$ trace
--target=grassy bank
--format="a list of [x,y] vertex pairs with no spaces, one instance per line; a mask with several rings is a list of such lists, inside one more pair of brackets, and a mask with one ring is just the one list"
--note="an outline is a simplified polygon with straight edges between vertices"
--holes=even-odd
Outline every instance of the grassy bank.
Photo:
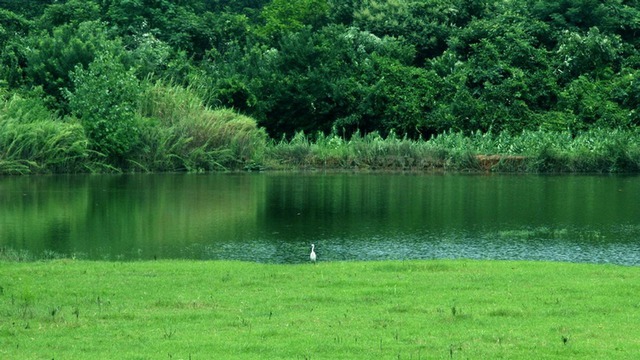
[[[107,128],[101,147],[97,148],[87,128],[89,121],[70,116],[62,118],[47,108],[41,99],[25,97],[15,95],[7,99],[0,98],[0,174],[96,173],[113,172],[196,172],[245,169],[261,161],[267,138],[266,132],[253,119],[228,109],[213,109],[205,106],[197,95],[189,89],[157,83],[145,87],[137,101],[137,108],[131,111],[126,130],[119,133]],[[117,156],[108,154],[107,150],[125,147],[129,150],[120,150]],[[106,120],[94,120],[99,123],[94,127],[103,126]]]
[[[334,133],[309,135],[299,132],[291,138],[278,141],[268,138],[265,130],[254,119],[228,109],[213,109],[206,106],[195,90],[174,85],[147,84],[137,98],[136,105],[120,133],[103,135],[98,148],[97,135],[86,129],[93,122],[69,116],[61,118],[46,107],[41,99],[16,95],[0,100],[0,174],[135,172],[203,172],[207,171],[327,169],[332,170],[451,171],[615,173],[640,171],[640,134],[638,130],[593,129],[578,133],[536,130],[526,130],[520,133],[476,133],[446,132],[428,139],[413,140],[392,134],[385,137],[372,133],[347,136]],[[109,122],[105,120],[96,120],[96,129]]]
[[421,261],[399,262],[344,262],[295,265],[272,265],[232,262],[200,262],[172,261],[121,263],[57,260],[31,263],[2,262],[0,269],[0,357],[28,359],[52,358],[191,359],[234,358],[253,359],[458,359],[635,358],[640,350],[639,332],[638,268],[598,265],[532,262]]
[[[131,150],[122,157],[114,158],[96,151],[81,122],[73,117],[60,118],[46,108],[40,100],[15,95],[0,104],[0,174],[76,173],[81,172],[191,172],[240,170],[303,169],[421,171],[483,171],[506,172],[597,172],[612,173],[640,171],[640,135],[637,130],[593,129],[576,134],[553,131],[524,131],[518,134],[500,133],[480,133],[468,134],[448,132],[426,139],[412,140],[392,134],[383,137],[376,133],[349,136],[317,134],[313,136],[298,133],[290,139],[268,140],[266,132],[253,119],[227,109],[207,108],[193,90],[156,83],[145,88],[138,101],[138,107],[132,118]],[[119,146],[116,139],[112,146]]]
[[568,132],[524,131],[518,134],[500,133],[478,133],[467,135],[461,133],[447,132],[426,140],[412,140],[392,135],[383,137],[375,133],[364,135],[356,134],[348,139],[335,135],[319,135],[312,139],[301,132],[289,141],[274,142],[266,151],[268,168],[293,169],[303,168],[338,169],[404,170],[425,171],[434,170],[461,171],[527,172],[531,173],[550,172],[563,172],[578,173],[583,172],[600,173],[640,172],[640,134],[636,131],[626,130],[594,129],[574,135]]

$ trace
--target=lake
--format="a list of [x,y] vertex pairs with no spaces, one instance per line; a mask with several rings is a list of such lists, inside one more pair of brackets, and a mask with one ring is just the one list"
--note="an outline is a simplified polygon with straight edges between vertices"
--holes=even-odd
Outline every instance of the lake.
[[199,174],[91,175],[0,177],[0,249],[26,251],[41,259],[62,256],[102,260],[189,259],[229,259],[273,263],[299,263],[307,261],[311,243],[315,243],[319,261],[452,258],[541,260],[640,265],[640,176],[576,175],[517,175],[310,173]]

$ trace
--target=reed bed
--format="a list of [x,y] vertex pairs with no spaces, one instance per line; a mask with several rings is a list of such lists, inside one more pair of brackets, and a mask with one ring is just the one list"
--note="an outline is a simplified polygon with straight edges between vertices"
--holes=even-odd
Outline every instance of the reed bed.
[[135,128],[140,134],[139,141],[123,162],[116,164],[109,163],[105,155],[90,149],[89,142],[81,122],[72,117],[61,118],[44,106],[42,100],[35,98],[24,98],[16,95],[0,104],[0,174],[76,173],[81,172],[96,173],[134,171],[151,172],[235,170],[254,167],[262,161],[267,138],[265,130],[258,127],[255,120],[228,109],[211,109],[203,105],[201,100],[191,91],[180,87],[156,84],[147,87],[140,100]]
[[202,100],[190,90],[177,86],[168,86],[157,84],[148,89],[142,97],[139,109],[140,115],[147,120],[142,129],[142,148],[132,161],[144,171],[201,171],[241,169],[260,162],[266,142],[266,132],[257,126],[255,120],[226,109],[211,109],[203,105]]
[[136,129],[139,133],[139,141],[122,164],[110,164],[104,155],[91,150],[81,123],[74,118],[60,118],[45,107],[41,99],[13,96],[0,104],[0,174],[11,174],[139,171],[144,172],[192,172],[242,170],[344,169],[349,170],[513,172],[623,173],[640,171],[640,132],[636,129],[593,129],[579,133],[526,130],[518,134],[486,132],[466,133],[449,131],[426,139],[411,139],[392,133],[385,136],[375,132],[366,134],[356,133],[348,138],[334,132],[329,135],[297,133],[292,137],[269,141],[265,130],[253,119],[228,109],[213,109],[205,106],[195,90],[175,85],[157,83],[147,86],[140,98],[136,115]]
[[80,171],[85,165],[90,153],[88,147],[88,143],[81,125],[73,119],[59,119],[52,114],[38,101],[23,98],[16,95],[0,106],[0,174],[52,173]]
[[594,129],[580,133],[536,131],[526,130],[519,134],[499,133],[482,133],[464,134],[460,132],[447,132],[428,139],[411,140],[392,133],[386,138],[375,132],[364,135],[357,133],[348,139],[334,134],[326,136],[321,133],[313,137],[298,132],[292,139],[271,143],[267,150],[267,156],[273,168],[285,169],[300,168],[388,170],[418,170],[525,172],[604,172],[608,173],[635,172],[640,170],[640,135],[637,130]]

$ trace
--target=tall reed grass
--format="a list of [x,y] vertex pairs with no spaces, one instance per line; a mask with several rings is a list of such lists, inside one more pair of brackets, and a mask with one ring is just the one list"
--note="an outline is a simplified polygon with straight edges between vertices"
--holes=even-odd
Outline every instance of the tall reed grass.
[[88,149],[88,143],[82,127],[75,119],[60,119],[53,114],[43,105],[39,99],[25,98],[15,95],[0,105],[0,174],[60,173],[65,173],[83,171],[90,153]]
[[157,83],[146,87],[139,103],[136,116],[140,142],[127,161],[130,167],[124,170],[106,162],[105,157],[89,150],[87,137],[81,124],[73,118],[60,118],[45,107],[39,98],[24,98],[15,94],[0,103],[0,174],[107,172],[128,170],[153,172],[182,171],[190,172],[265,168],[270,169],[298,169],[302,168],[430,171],[434,170],[520,172],[601,172],[612,173],[640,171],[640,131],[633,129],[593,129],[581,133],[538,131],[527,130],[518,134],[445,132],[429,139],[412,140],[392,133],[385,137],[377,133],[356,133],[348,139],[335,133],[310,135],[300,132],[290,139],[268,142],[266,133],[253,119],[228,109],[212,109],[205,106],[195,90],[175,85]]
[[278,142],[272,142],[267,151],[269,167],[284,169],[299,168],[397,170],[435,170],[521,172],[640,172],[640,133],[636,130],[593,129],[576,135],[567,132],[525,131],[519,134],[499,133],[474,133],[469,135],[458,132],[447,132],[428,139],[411,140],[399,137],[392,133],[385,138],[376,133],[362,135],[358,133],[347,139],[336,134],[327,135],[319,134],[313,137],[298,132],[291,140],[282,139]]
[[132,162],[146,171],[203,171],[233,169],[239,169],[256,166],[262,162],[267,137],[265,131],[257,126],[255,120],[226,109],[211,109],[205,106],[200,98],[192,91],[179,86],[169,86],[156,83],[143,94],[138,111],[144,120],[140,127],[142,147]]

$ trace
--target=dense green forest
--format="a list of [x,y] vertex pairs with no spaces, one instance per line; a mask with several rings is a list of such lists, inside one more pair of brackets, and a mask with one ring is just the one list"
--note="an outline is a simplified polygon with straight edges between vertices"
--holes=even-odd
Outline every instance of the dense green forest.
[[[234,0],[22,0],[0,0],[0,173],[104,171],[192,171],[265,166],[268,157],[299,158],[312,149],[305,141],[324,141],[331,150],[351,144],[347,152],[358,152],[351,140],[369,144],[380,139],[405,148],[443,136],[463,136],[494,140],[490,153],[523,154],[513,147],[513,136],[531,138],[539,145],[537,136],[579,144],[581,153],[595,152],[586,142],[614,133],[618,137],[603,146],[605,156],[624,159],[605,166],[604,170],[637,170],[640,166],[640,149],[636,129],[640,121],[640,0]],[[558,148],[538,146],[536,156],[563,162]],[[340,166],[359,165],[343,154]],[[510,147],[499,145],[509,138]]]

